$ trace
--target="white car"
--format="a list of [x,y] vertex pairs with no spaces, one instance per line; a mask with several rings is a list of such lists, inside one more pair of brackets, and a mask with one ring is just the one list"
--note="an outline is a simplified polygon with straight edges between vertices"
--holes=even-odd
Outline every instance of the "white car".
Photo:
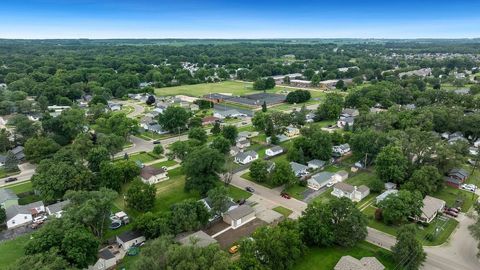
[[47,219],[47,216],[41,215],[43,216],[38,216],[33,219],[33,222],[36,223],[41,223]]
[[476,188],[477,189],[476,185],[472,184],[462,184],[461,187],[462,189],[467,190],[473,192],[475,192]]

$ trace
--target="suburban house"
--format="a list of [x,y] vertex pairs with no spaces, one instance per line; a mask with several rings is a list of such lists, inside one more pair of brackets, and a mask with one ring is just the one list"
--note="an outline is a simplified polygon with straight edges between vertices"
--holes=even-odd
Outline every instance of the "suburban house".
[[122,109],[122,104],[118,103],[110,102],[109,100],[108,105],[109,109],[112,111],[118,111]]
[[[289,140],[289,137],[283,134],[278,134],[280,135],[276,135],[276,136],[278,140],[278,142],[283,142]],[[269,145],[271,142],[271,137],[267,137],[266,140],[266,141]]]
[[112,269],[116,266],[117,262],[117,260],[115,256],[108,248],[103,248],[105,249],[100,250],[98,254],[98,259],[96,263],[92,266],[88,266],[88,270],[105,270]]
[[35,217],[44,213],[45,209],[44,205],[42,201],[32,203],[25,205],[11,205],[10,207],[6,208],[6,212],[7,228],[10,229],[31,223]]
[[427,223],[430,223],[437,215],[437,214],[443,210],[446,204],[446,202],[440,199],[435,198],[427,195],[423,200],[423,206],[421,209],[422,213],[420,217],[415,217],[415,220]]
[[349,117],[354,117],[359,116],[359,110],[351,108],[347,108],[343,109],[340,115],[346,117],[351,116]]
[[412,76],[414,75],[420,77],[426,77],[431,75],[432,69],[430,68],[422,68],[420,69],[406,72],[402,72],[397,75],[401,78],[402,78],[406,76]]
[[396,184],[392,182],[387,182],[384,184],[384,188],[387,190],[391,189],[395,189],[397,188],[397,184]]
[[333,269],[336,270],[384,270],[385,268],[383,264],[377,259],[374,257],[364,257],[360,259],[360,260],[348,255],[346,256],[342,256]]
[[241,131],[243,132],[239,132],[238,135],[239,137],[243,137],[248,138],[250,139],[259,135],[259,132],[253,131],[254,132],[246,131]]
[[62,217],[63,209],[69,204],[69,200],[65,200],[65,201],[58,202],[54,204],[50,205],[46,207],[46,212],[49,214],[47,215],[52,215],[58,218]]
[[305,118],[305,122],[308,123],[313,123],[315,119],[315,113],[311,112],[307,114],[306,114]]
[[336,182],[340,182],[345,181],[348,177],[348,172],[344,170],[340,170],[335,173],[334,177],[336,181]]
[[360,201],[370,194],[370,190],[367,186],[363,185],[359,186],[359,187],[348,184],[346,183],[340,182],[336,184],[335,183],[333,191],[332,190],[331,194],[339,198],[344,197],[346,197],[355,202],[359,202]]
[[144,166],[141,170],[140,174],[141,180],[145,183],[150,184],[154,184],[158,183],[162,181],[168,180],[167,171],[161,168],[156,168],[152,166]]
[[337,121],[337,125],[339,128],[343,128],[347,126],[352,127],[354,123],[354,118],[359,115],[359,111],[356,109],[348,108],[346,108],[342,110],[339,120]]
[[326,163],[326,162],[321,160],[315,159],[313,160],[308,161],[307,166],[308,164],[308,168],[313,169],[311,170],[323,169]]
[[350,147],[348,143],[347,143],[345,144],[344,144],[333,146],[333,153],[339,156],[343,156],[350,152]]
[[11,189],[5,188],[4,189],[0,189],[0,205],[3,209],[7,209],[9,207],[13,205],[18,205],[18,197]]
[[[210,212],[211,212],[213,207],[212,202],[210,198],[207,197],[199,200],[199,201],[203,203],[206,209]],[[225,206],[227,210],[228,211],[233,209],[237,207],[237,204],[233,202],[234,201],[230,198],[228,202],[227,202]],[[209,220],[211,221],[213,220],[218,217],[214,215],[216,213],[212,213],[212,218]]]
[[392,194],[394,194],[398,193],[398,190],[394,189],[389,189],[385,191],[381,194],[376,197],[376,204],[380,203],[382,201],[388,196]]
[[202,125],[207,125],[212,124],[212,125],[216,123],[218,121],[220,121],[220,119],[216,117],[212,116],[207,116],[202,119]]
[[300,129],[294,127],[288,126],[290,127],[286,127],[285,130],[284,134],[289,137],[293,137],[299,135],[300,133]]
[[250,206],[245,204],[226,212],[223,216],[223,218],[224,222],[230,225],[234,229],[235,229],[254,219],[255,219],[255,212],[253,208]]
[[251,146],[251,144],[250,142],[247,138],[243,137],[238,137],[241,138],[245,138],[242,140],[238,140],[236,143],[236,147],[237,147],[242,150],[247,148]]
[[325,186],[329,183],[334,181],[334,174],[330,172],[321,172],[319,173],[314,175],[310,178],[307,181],[307,186],[310,188],[314,190],[318,190]]
[[231,147],[229,152],[231,156],[235,156],[243,150],[239,149],[237,146],[233,146]]
[[131,247],[146,241],[145,237],[139,232],[137,231],[126,231],[116,237],[116,241],[118,245],[120,245],[126,252]]
[[447,185],[451,186],[455,188],[460,188],[460,187],[466,180],[469,176],[469,173],[465,170],[461,168],[455,168],[451,170],[450,170],[448,174],[444,179]]
[[302,177],[308,175],[308,167],[302,164],[294,162],[290,162],[290,165],[296,177]]
[[213,115],[213,116],[218,118],[220,119],[231,118],[246,117],[246,114],[242,113],[236,110],[230,110],[222,111],[216,110]]
[[212,244],[216,244],[218,240],[216,240],[206,233],[200,230],[196,232],[185,235],[180,236],[177,241],[179,243],[182,245],[189,246],[202,247],[206,247]]
[[153,133],[160,134],[166,134],[169,132],[164,130],[163,130],[161,126],[157,123],[149,123],[147,127],[147,130]]
[[247,164],[257,159],[258,159],[258,155],[255,151],[251,150],[249,151],[243,152],[239,152],[235,157],[235,162],[241,164]]
[[22,146],[17,146],[15,147],[11,150],[10,150],[15,156],[18,161],[20,161],[24,159],[25,157],[24,151],[24,147]]
[[272,157],[280,154],[283,153],[283,148],[279,146],[276,146],[269,148],[265,150],[265,154],[270,157]]

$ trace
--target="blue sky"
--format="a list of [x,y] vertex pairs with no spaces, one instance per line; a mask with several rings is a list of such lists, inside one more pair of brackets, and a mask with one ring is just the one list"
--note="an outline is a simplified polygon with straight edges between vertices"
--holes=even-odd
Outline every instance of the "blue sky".
[[322,1],[308,1],[300,0],[292,1],[230,0],[222,1],[196,0],[14,0],[0,0],[0,38],[465,38],[480,37],[480,1],[444,0],[433,1],[429,0],[377,1],[368,0]]

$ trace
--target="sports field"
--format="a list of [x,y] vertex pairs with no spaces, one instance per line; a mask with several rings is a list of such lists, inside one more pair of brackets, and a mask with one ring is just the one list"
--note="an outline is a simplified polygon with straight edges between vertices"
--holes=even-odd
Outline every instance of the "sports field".
[[223,81],[225,82],[213,83],[207,83],[191,85],[184,85],[173,87],[158,88],[155,90],[155,94],[160,96],[179,95],[186,95],[198,97],[206,94],[213,93],[230,93],[236,95],[241,95],[253,93],[258,93],[259,91],[253,89],[251,83],[246,83],[234,81]]

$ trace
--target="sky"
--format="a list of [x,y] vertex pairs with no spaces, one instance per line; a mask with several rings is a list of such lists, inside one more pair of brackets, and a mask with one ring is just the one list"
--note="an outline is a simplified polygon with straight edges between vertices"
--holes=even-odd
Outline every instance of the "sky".
[[473,38],[480,37],[480,0],[452,0],[448,1],[412,0],[395,1],[351,0],[308,1],[302,0],[277,1],[247,0],[155,0],[0,0],[0,38],[42,39],[47,38],[221,38],[229,39],[238,38],[253,38],[257,39],[272,38]]

